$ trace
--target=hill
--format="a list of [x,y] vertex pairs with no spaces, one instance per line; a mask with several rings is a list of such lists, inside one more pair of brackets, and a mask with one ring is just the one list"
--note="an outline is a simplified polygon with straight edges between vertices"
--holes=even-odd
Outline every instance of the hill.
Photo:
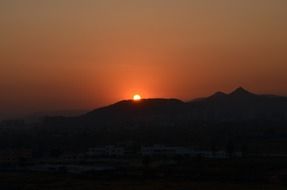
[[0,129],[0,140],[1,138],[0,148],[19,147],[32,147],[42,149],[52,149],[59,148],[72,151],[104,144],[116,144],[133,142],[135,144],[164,144],[196,146],[210,148],[214,146],[223,148],[222,147],[231,142],[239,147],[246,143],[253,147],[254,151],[260,150],[260,146],[264,144],[263,150],[277,151],[285,149],[285,142],[287,142],[287,98],[273,95],[258,95],[241,88],[239,88],[230,93],[217,92],[208,97],[197,99],[189,102],[185,102],[175,99],[147,99],[137,102],[130,100],[124,100],[108,106],[93,110],[85,114],[75,117],[46,117],[42,122],[31,125],[20,122],[2,122]]
[[189,102],[185,102],[175,99],[146,99],[139,102],[135,102],[131,100],[127,100],[121,101],[112,105],[94,110],[80,117],[82,121],[94,121],[94,122],[107,120],[108,121],[149,120],[156,118],[158,119],[167,120],[175,119],[179,118],[188,120],[188,119],[208,121],[228,121],[255,120],[259,119],[270,120],[285,120],[287,116],[287,97],[276,96],[272,95],[258,95],[250,92],[241,87],[228,94],[221,92],[217,92],[209,97],[197,99]]

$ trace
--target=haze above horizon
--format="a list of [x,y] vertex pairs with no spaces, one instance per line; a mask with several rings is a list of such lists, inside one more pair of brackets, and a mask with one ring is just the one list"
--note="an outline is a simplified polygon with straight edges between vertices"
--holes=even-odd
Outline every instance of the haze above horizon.
[[191,1],[183,0],[172,1],[154,0],[127,0],[119,1],[113,0],[97,1],[81,0],[41,1],[1,0],[0,5],[0,90],[0,114],[7,114],[30,113],[47,110],[89,109],[102,106],[123,99],[128,99],[138,92],[143,98],[162,97],[173,97],[184,100],[188,100],[209,95],[216,91],[230,92],[237,86],[243,86],[259,94],[266,94],[287,95],[287,53],[287,1],[281,0],[266,1],[260,0],[245,0],[237,1],[221,0],[217,1],[205,0],[195,0]]

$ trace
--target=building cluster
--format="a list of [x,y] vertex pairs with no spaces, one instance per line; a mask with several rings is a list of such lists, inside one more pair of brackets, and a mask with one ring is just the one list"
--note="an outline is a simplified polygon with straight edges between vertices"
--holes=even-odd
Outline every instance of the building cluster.
[[[143,146],[136,150],[131,151],[130,148],[129,148],[122,146],[110,145],[106,145],[108,146],[105,146],[90,148],[88,152],[87,151],[86,156],[91,157],[127,157],[131,156],[148,157],[194,157],[199,156],[207,158],[225,158],[229,155],[224,151],[216,151],[202,150],[194,149],[189,147],[177,146],[155,145],[147,146]],[[239,156],[240,156],[240,153],[235,153]]]
[[[197,149],[189,147],[179,146],[156,145],[144,146],[133,148],[128,146],[110,145],[101,146],[90,148],[85,152],[80,153],[76,153],[62,152],[59,156],[55,157],[47,155],[47,154],[41,157],[34,157],[33,151],[28,149],[20,150],[0,151],[0,163],[10,163],[22,161],[31,161],[49,162],[51,159],[55,162],[86,162],[95,161],[98,159],[123,159],[127,160],[137,158],[187,158],[198,157],[212,159],[224,159],[230,156],[227,152],[222,150],[216,151]],[[234,152],[234,156],[240,157],[243,155],[239,152]]]

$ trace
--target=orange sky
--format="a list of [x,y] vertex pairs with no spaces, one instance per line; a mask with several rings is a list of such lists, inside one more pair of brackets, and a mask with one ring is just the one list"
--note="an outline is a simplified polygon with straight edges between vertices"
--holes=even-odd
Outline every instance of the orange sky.
[[287,0],[240,0],[236,1],[222,0],[106,0],[99,1],[83,0],[52,0],[48,1],[26,0],[1,0],[0,8],[0,113],[29,113],[49,110],[89,109],[111,103],[123,99],[131,98],[133,94],[138,93],[147,98],[158,97],[172,97],[188,100],[201,96],[205,96],[218,90],[229,92],[238,86],[243,86],[258,93],[267,93],[287,95]]

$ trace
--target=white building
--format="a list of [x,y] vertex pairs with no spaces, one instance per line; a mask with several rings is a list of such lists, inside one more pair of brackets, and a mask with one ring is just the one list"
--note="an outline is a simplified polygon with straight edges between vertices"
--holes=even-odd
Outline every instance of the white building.
[[148,146],[142,147],[141,151],[141,155],[144,156],[150,156],[148,157],[159,156],[169,157],[176,156],[183,156],[192,157],[199,156],[207,158],[226,158],[227,156],[226,152],[224,151],[220,151],[214,152],[207,150],[198,150],[187,147],[175,146],[174,146],[155,145],[151,146]]
[[113,156],[117,157],[124,156],[125,152],[125,149],[122,147],[120,147],[112,145],[109,145],[105,146],[92,148],[91,147],[87,153],[88,156],[101,157],[109,156]]
[[[223,159],[228,157],[227,153],[224,151],[216,151],[216,152],[208,150],[203,150],[180,146],[174,146],[156,145],[153,145],[149,146],[142,146],[138,153],[137,152],[133,153],[141,156],[154,157],[172,157],[176,156],[187,157],[193,157],[200,156],[206,158],[214,158]],[[128,150],[125,147],[112,145],[108,145],[106,146],[105,146],[90,148],[88,152],[85,154],[89,157],[122,157],[130,155]],[[236,152],[235,155],[239,157],[241,157],[242,156],[240,152]]]
[[170,147],[162,145],[155,145],[151,146],[146,146],[142,147],[141,151],[141,155],[144,156],[188,156],[190,155],[190,151],[188,148],[176,146],[172,147]]

